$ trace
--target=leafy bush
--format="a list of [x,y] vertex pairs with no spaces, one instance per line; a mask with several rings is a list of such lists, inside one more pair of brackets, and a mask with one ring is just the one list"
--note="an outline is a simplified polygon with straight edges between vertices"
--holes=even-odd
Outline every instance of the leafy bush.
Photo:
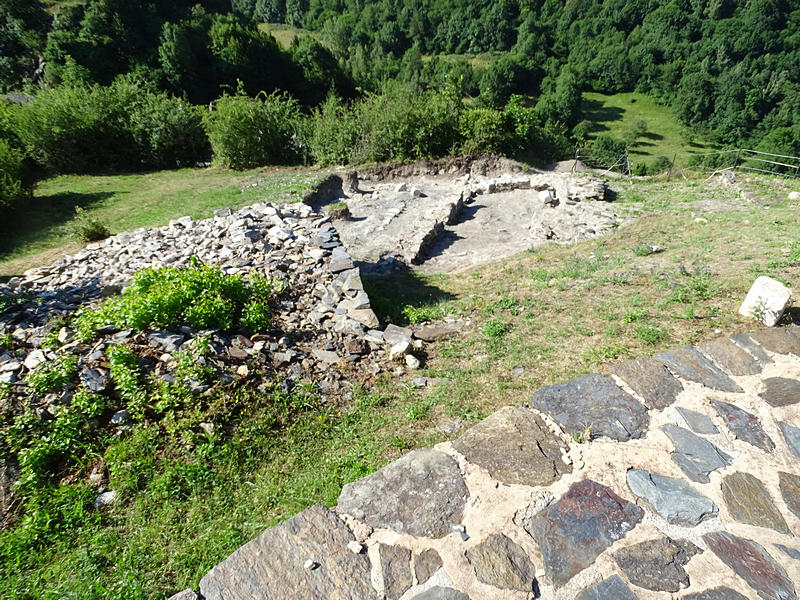
[[6,214],[16,208],[32,195],[32,186],[26,176],[25,160],[23,153],[15,149],[5,140],[0,138],[0,209]]
[[616,164],[627,151],[627,143],[623,140],[617,139],[610,136],[600,135],[594,141],[591,146],[590,158],[586,159],[587,164],[594,167],[605,168],[609,168]]
[[225,95],[217,101],[215,110],[204,115],[204,123],[213,152],[215,163],[234,169],[244,169],[271,164],[284,164],[294,162],[299,156],[299,149],[295,141],[299,128],[300,113],[297,102],[285,95],[275,93],[252,98],[247,96],[241,90],[234,95]]
[[354,111],[342,105],[339,99],[335,96],[329,96],[320,107],[313,112],[307,123],[304,139],[315,162],[323,166],[334,165],[343,165],[351,163],[353,159],[353,152],[359,138],[360,132],[359,123]]
[[70,381],[77,369],[77,360],[75,356],[71,355],[62,355],[50,362],[44,363],[29,373],[26,379],[27,384],[31,389],[39,394],[43,394],[60,389]]
[[492,319],[486,322],[482,330],[484,334],[490,338],[496,339],[502,337],[511,331],[511,325],[506,321],[502,319]]
[[111,235],[109,228],[102,222],[87,215],[82,207],[76,207],[75,212],[76,216],[72,224],[72,235],[83,242],[91,242],[105,239]]

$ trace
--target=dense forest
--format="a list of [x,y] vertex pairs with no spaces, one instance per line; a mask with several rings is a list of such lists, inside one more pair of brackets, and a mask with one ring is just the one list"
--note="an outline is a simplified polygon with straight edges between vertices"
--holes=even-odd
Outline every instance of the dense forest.
[[[800,0],[542,0],[378,0],[89,0],[68,3],[31,0],[4,0],[0,6],[0,90],[22,93],[28,105],[0,107],[0,202],[11,173],[24,185],[26,164],[50,172],[177,166],[210,157],[228,166],[250,166],[260,161],[325,163],[417,158],[458,151],[531,152],[540,159],[564,158],[587,133],[581,110],[581,92],[640,92],[653,96],[691,132],[722,146],[744,145],[785,154],[800,154]],[[308,30],[283,49],[260,23],[283,23]],[[236,127],[240,137],[273,149],[223,149],[232,138],[212,128]],[[227,100],[228,114],[207,115],[219,97]],[[265,123],[280,132],[268,140],[262,139]],[[388,147],[374,148],[386,134],[396,138]],[[61,137],[48,139],[41,129],[61,132]],[[91,151],[105,143],[102,157]],[[125,140],[125,152],[113,142]],[[238,151],[244,157],[224,158]]]

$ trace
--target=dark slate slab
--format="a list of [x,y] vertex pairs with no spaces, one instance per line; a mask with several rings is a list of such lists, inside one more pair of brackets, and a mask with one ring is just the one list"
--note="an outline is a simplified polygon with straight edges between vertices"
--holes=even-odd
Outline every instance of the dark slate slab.
[[673,425],[666,425],[661,428],[670,438],[675,446],[675,450],[671,455],[673,460],[691,480],[701,483],[706,483],[710,481],[708,475],[715,470],[731,464],[732,458],[708,441],[680,427]]
[[427,549],[414,557],[414,573],[418,584],[423,584],[439,569],[443,566],[442,559],[436,550],[432,549]]
[[605,436],[618,441],[641,437],[648,426],[649,418],[646,407],[618,387],[610,377],[594,374],[576,378],[564,384],[548,386],[537,391],[530,402],[533,407],[549,415],[569,434],[584,431],[591,426],[591,436]]
[[438,586],[435,586],[412,597],[411,600],[470,600],[469,596],[455,589]]
[[763,347],[757,343],[747,334],[739,334],[729,337],[735,344],[749,352],[762,366],[772,363],[773,361]]
[[681,479],[673,478],[636,469],[630,469],[627,473],[628,486],[635,495],[644,499],[650,504],[654,511],[671,524],[692,527],[709,518],[715,517],[719,510],[711,500],[696,490],[687,482]]
[[793,379],[781,377],[772,377],[763,380],[764,390],[758,395],[772,407],[781,407],[796,404],[800,399],[800,381]]
[[643,399],[645,405],[650,409],[662,409],[672,404],[683,389],[682,383],[673,377],[661,362],[651,357],[644,357],[614,365],[611,369],[611,373],[618,376],[622,380]]
[[465,553],[466,558],[475,570],[477,579],[482,582],[495,588],[517,590],[528,592],[534,591],[535,579],[535,567],[523,549],[509,538],[501,533],[491,535],[477,545],[469,549]]
[[556,502],[535,515],[526,530],[537,541],[542,553],[546,575],[555,587],[560,587],[582,570],[592,564],[597,557],[616,541],[622,538],[641,521],[644,515],[644,510],[619,497],[609,488],[591,480],[584,480],[572,485],[564,496]]
[[574,600],[638,600],[638,598],[630,589],[619,575],[614,575],[584,590]]
[[758,418],[754,415],[730,403],[714,400],[711,403],[720,417],[724,420],[726,424],[735,437],[756,447],[768,453],[772,452],[775,447],[774,443],[764,430]]
[[732,589],[727,587],[718,587],[704,591],[684,596],[682,600],[748,600],[747,597]]
[[571,466],[565,464],[561,457],[564,446],[560,440],[552,434],[542,419],[530,410],[521,408],[505,407],[471,428],[455,441],[453,445],[468,461],[487,470],[492,477],[502,482],[532,486],[545,486],[551,484],[563,474],[571,472]]
[[800,560],[800,550],[786,546],[782,544],[776,543],[775,546],[777,548],[782,552],[791,558],[795,560]]
[[699,346],[700,350],[731,375],[738,376],[756,375],[761,373],[763,368],[755,358],[746,351],[727,338],[718,338],[704,343]]
[[731,517],[738,522],[773,529],[782,533],[792,535],[783,517],[774,505],[771,497],[765,486],[754,476],[748,473],[737,472],[724,477],[722,483],[722,494]]
[[411,551],[405,548],[383,544],[378,544],[378,550],[386,600],[397,600],[413,585],[413,581],[410,567]]
[[800,355],[800,338],[795,335],[788,328],[778,328],[776,329],[767,329],[748,334],[751,339],[769,351],[781,354],[793,354]]
[[739,537],[723,531],[704,534],[703,539],[711,550],[730,568],[747,582],[758,594],[763,600],[797,600],[796,593],[792,582],[784,570],[769,554],[761,545],[751,540]]
[[779,488],[787,506],[796,516],[800,517],[800,477],[789,473],[779,472]]
[[708,415],[696,411],[681,407],[677,407],[676,409],[692,431],[699,434],[713,435],[720,432]]
[[373,527],[385,528],[420,537],[440,538],[450,533],[451,523],[460,523],[468,493],[466,486],[456,461],[444,453],[431,449],[426,449],[412,452],[374,473],[355,482],[345,485],[339,497],[338,504],[339,511],[348,514]]
[[620,549],[612,554],[615,560],[632,584],[653,591],[676,592],[689,586],[689,577],[683,567],[696,554],[702,550],[687,540],[676,541],[668,538],[652,539]]
[[[346,545],[355,538],[343,521],[323,505],[315,505],[261,535],[238,549],[226,559],[211,569],[200,581],[199,592],[207,600],[270,600],[276,598],[338,598],[344,600],[376,598],[370,579],[370,564],[366,554],[353,554]],[[312,569],[303,568],[308,559],[317,565]]]
[[800,429],[784,422],[779,422],[778,424],[789,448],[794,453],[796,457],[800,459]]
[[743,389],[726,374],[707,358],[695,349],[689,346],[682,346],[660,354],[655,357],[679,376],[690,381],[696,382],[715,390],[734,393],[743,393]]

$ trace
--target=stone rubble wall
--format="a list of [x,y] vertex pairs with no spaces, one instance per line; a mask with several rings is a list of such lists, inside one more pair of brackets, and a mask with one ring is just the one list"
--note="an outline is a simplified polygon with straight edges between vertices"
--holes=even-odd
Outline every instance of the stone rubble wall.
[[657,355],[616,364],[609,374],[587,375],[539,390],[523,406],[502,408],[451,442],[410,453],[361,480],[345,485],[335,508],[315,505],[257,537],[209,571],[196,590],[186,590],[172,598],[186,600],[309,598],[319,599],[458,600],[596,599],[795,600],[800,579],[800,499],[800,328],[783,328],[715,339],[697,347],[683,346]]

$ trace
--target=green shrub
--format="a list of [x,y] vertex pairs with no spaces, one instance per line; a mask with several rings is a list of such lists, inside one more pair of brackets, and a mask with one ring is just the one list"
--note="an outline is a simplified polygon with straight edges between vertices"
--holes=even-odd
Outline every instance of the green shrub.
[[139,375],[138,358],[132,350],[125,345],[109,346],[106,352],[109,362],[110,376],[120,396],[126,402],[126,407],[134,418],[140,421],[143,417],[147,398],[145,389],[139,384]]
[[600,135],[594,141],[591,146],[590,158],[586,159],[587,164],[594,167],[603,168],[609,168],[616,164],[627,151],[627,143],[623,140],[618,139],[605,135]]
[[76,216],[71,226],[73,236],[84,242],[91,242],[105,239],[111,235],[109,228],[102,222],[87,215],[82,207],[76,207],[75,212]]
[[255,98],[248,97],[240,90],[236,95],[225,95],[216,102],[215,110],[204,115],[204,123],[216,163],[232,169],[244,169],[271,164],[287,164],[296,161],[299,156],[299,148],[296,142],[300,119],[299,106],[296,101],[285,95],[274,93],[268,96],[262,94]]
[[314,161],[322,166],[335,165],[344,165],[352,162],[354,151],[361,133],[358,120],[353,110],[341,105],[340,100],[334,96],[329,96],[321,106],[314,111],[308,121],[304,140]]
[[0,210],[7,214],[20,206],[25,200],[30,198],[32,193],[32,185],[27,181],[24,154],[18,150],[14,148],[5,140],[0,138]]
[[488,337],[494,339],[500,338],[502,337],[511,331],[511,325],[503,319],[492,319],[485,323],[482,332]]
[[52,361],[44,363],[28,374],[26,378],[26,382],[31,389],[39,394],[43,394],[60,389],[70,381],[77,369],[77,360],[75,356],[71,355],[61,355]]

